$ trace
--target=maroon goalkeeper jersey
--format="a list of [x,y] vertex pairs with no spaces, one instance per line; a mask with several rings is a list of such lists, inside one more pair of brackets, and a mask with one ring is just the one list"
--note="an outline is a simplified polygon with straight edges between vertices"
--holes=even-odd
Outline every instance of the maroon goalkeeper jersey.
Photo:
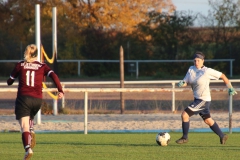
[[56,75],[47,64],[36,61],[30,63],[22,61],[21,61],[17,63],[10,76],[10,77],[13,81],[16,78],[18,78],[19,82],[18,88],[18,92],[17,94],[18,96],[22,95],[26,95],[38,98],[42,98],[42,84],[44,76],[50,76],[53,80],[59,92],[63,92],[62,89],[60,82],[57,76]]

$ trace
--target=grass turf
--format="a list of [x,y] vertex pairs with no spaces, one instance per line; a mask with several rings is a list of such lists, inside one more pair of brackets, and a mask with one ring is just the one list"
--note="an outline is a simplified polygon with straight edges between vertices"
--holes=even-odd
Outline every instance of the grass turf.
[[[166,147],[158,146],[155,141],[156,133],[123,133],[119,134],[115,133],[90,133],[86,135],[82,133],[46,133],[36,134],[37,142],[32,160],[77,160],[79,159],[90,160],[152,160],[157,159],[168,160],[216,160],[220,159],[224,160],[228,159],[235,160],[239,159],[240,145],[240,133],[234,133],[229,135],[229,139],[225,145],[221,145],[218,137],[213,133],[189,133],[189,143],[180,145],[175,143],[175,140],[181,137],[181,133],[175,133],[171,132],[171,143]],[[22,159],[24,154],[20,133],[0,133],[0,160],[9,160]]]

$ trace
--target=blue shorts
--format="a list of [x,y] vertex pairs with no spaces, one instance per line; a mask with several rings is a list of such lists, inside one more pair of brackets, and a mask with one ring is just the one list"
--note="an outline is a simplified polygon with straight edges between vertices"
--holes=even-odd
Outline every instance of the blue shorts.
[[190,104],[189,105],[185,110],[189,115],[190,116],[195,115],[193,114],[197,115],[198,114],[202,116],[203,115],[209,115],[210,117],[210,112],[209,108],[210,108],[211,101],[204,101],[200,99],[194,99],[194,101]]

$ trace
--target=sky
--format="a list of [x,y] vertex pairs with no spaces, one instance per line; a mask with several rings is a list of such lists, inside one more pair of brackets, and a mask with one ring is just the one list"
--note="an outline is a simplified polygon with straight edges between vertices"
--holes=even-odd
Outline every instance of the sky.
[[208,13],[208,11],[210,8],[208,1],[209,0],[172,0],[173,4],[176,6],[176,10],[179,11],[191,11],[198,13],[202,13],[200,14],[207,15]]
[[[176,11],[193,11],[190,13],[197,14],[195,13],[200,13],[205,16],[209,15],[208,14],[208,11],[212,9],[209,4],[209,0],[172,0],[172,1],[176,8]],[[199,23],[199,22],[197,19],[194,23],[194,26],[201,26],[202,24],[203,23]],[[233,2],[238,3],[236,2],[240,3],[240,0],[233,0]],[[222,0],[221,1],[219,0],[210,0],[214,2],[217,1],[223,2],[222,1]]]
[[[176,11],[187,11],[185,12],[192,11],[189,13],[195,14],[200,13],[205,16],[209,15],[208,14],[208,12],[211,8],[209,4],[208,0],[172,0],[172,1],[176,8]],[[198,20],[195,20],[194,25],[195,26],[200,26],[203,24],[199,24]]]

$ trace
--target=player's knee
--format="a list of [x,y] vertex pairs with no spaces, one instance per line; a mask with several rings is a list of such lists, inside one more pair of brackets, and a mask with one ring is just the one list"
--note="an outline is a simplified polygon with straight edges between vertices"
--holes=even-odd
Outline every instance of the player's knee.
[[211,118],[210,114],[198,114],[201,116],[205,123],[207,123],[204,121],[207,121]]
[[209,119],[205,119],[204,122],[208,125],[210,125],[210,123]]
[[208,124],[209,120],[208,122],[208,119],[206,119],[204,120],[205,124]]
[[208,118],[203,121],[208,125],[211,126],[214,124],[214,120],[212,118]]
[[183,111],[181,115],[182,120],[185,122],[189,120],[189,116],[187,112]]

